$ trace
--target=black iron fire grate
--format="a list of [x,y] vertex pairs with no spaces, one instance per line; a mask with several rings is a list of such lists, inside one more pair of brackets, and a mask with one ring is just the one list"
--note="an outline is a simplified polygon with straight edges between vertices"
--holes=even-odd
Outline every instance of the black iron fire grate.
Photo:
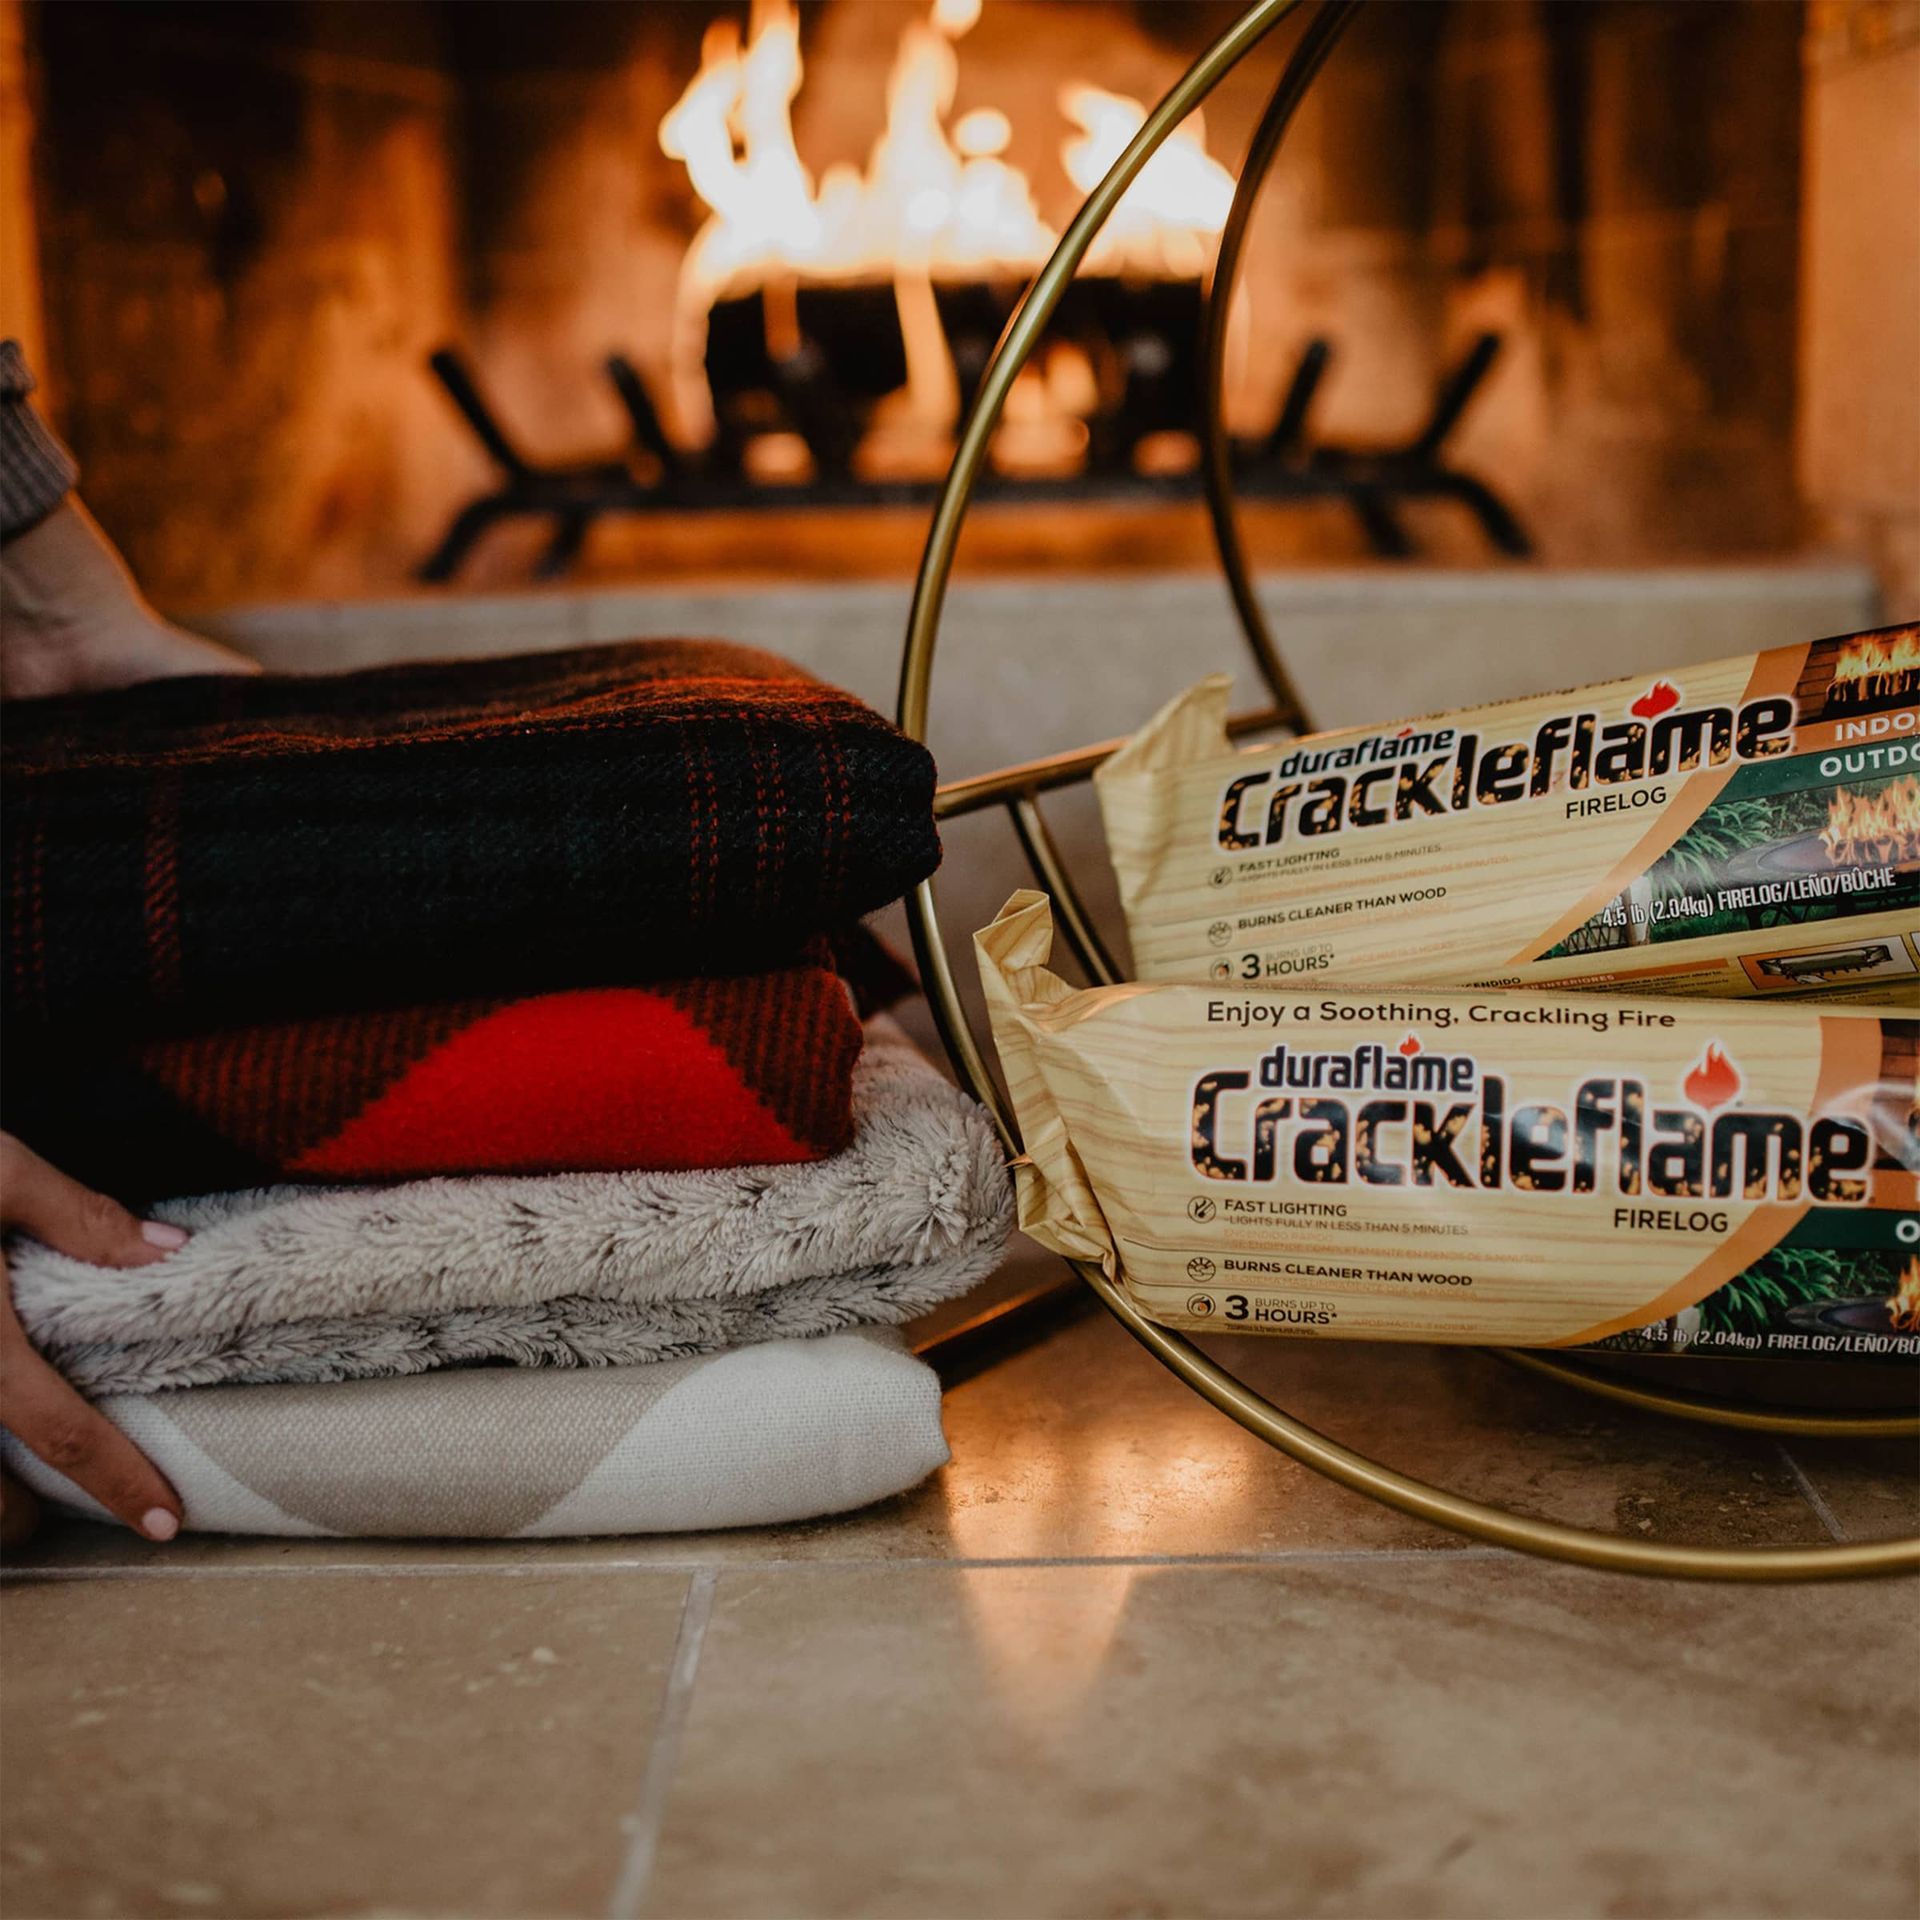
[[[795,305],[797,347],[774,355],[759,294],[720,301],[710,315],[705,367],[717,428],[709,447],[691,454],[669,440],[645,381],[625,355],[610,354],[604,369],[628,421],[628,441],[592,459],[555,466],[529,459],[502,426],[464,358],[452,347],[436,351],[428,364],[496,467],[497,483],[457,512],[420,574],[425,581],[451,580],[486,530],[505,519],[540,518],[553,530],[536,570],[549,579],[570,569],[590,528],[600,516],[787,506],[932,505],[939,481],[861,474],[855,459],[879,401],[906,380],[906,360],[891,283],[801,287]],[[1072,472],[993,475],[982,497],[1016,501],[1185,500],[1200,495],[1198,468],[1163,471],[1141,455],[1153,436],[1190,431],[1199,392],[1203,297],[1199,283],[1090,277],[1072,283],[1049,335],[1077,347],[1095,384],[1084,447]],[[1279,502],[1336,502],[1352,512],[1376,555],[1406,559],[1418,550],[1398,510],[1412,500],[1448,500],[1465,509],[1497,552],[1523,558],[1532,547],[1516,515],[1486,482],[1448,462],[1447,442],[1500,352],[1500,336],[1483,332],[1440,382],[1423,426],[1405,442],[1370,448],[1317,440],[1310,429],[1313,405],[1333,357],[1332,343],[1316,336],[1300,352],[1273,430],[1235,448],[1235,480],[1246,497]],[[1022,290],[1014,283],[973,282],[934,289],[964,411]],[[795,435],[807,454],[800,477],[768,481],[749,472],[749,448],[760,435]]]

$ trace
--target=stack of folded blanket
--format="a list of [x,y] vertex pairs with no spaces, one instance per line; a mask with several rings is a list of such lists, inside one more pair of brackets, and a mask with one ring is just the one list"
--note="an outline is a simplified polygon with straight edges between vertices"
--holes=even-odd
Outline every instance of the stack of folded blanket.
[[[30,1243],[10,1248],[16,1304],[37,1345],[134,1437],[183,1493],[190,1527],[253,1531],[504,1535],[712,1527],[838,1511],[910,1485],[945,1458],[934,1378],[885,1329],[969,1287],[994,1266],[1011,1224],[1007,1177],[987,1121],[876,1012],[892,984],[857,918],[914,886],[938,862],[929,757],[864,706],[767,655],[717,644],[659,642],[315,678],[185,680],[12,707],[4,745],[5,1123],[66,1171],[194,1231],[184,1250],[136,1272],[93,1269]],[[8,1440],[8,1463],[42,1491],[86,1503]]]

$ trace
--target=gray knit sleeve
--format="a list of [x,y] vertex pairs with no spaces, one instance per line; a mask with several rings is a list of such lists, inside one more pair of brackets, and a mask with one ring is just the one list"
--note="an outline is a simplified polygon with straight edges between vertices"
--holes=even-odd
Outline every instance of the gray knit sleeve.
[[35,383],[17,341],[0,341],[0,539],[9,539],[30,529],[56,508],[77,480],[77,467],[70,453],[40,419],[29,398]]

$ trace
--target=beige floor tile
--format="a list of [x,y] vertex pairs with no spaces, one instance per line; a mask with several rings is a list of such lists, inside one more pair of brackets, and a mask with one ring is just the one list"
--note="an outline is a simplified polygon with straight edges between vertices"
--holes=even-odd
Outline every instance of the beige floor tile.
[[1473,1349],[1277,1342],[1210,1342],[1211,1351],[1284,1407],[1315,1426],[1401,1470],[1486,1502],[1536,1516],[1639,1537],[1717,1546],[1814,1543],[1827,1537],[1774,1444],[1765,1438],[1639,1413],[1523,1371],[1493,1354]]
[[601,1914],[622,1869],[688,1583],[677,1575],[126,1580],[21,1584],[3,1593],[5,1792],[0,1808],[0,1903],[10,1918],[112,1914]]
[[[1103,1314],[1095,1314],[953,1389],[945,1405],[953,1463],[918,1491],[840,1519],[734,1533],[565,1543],[183,1542],[162,1551],[98,1528],[64,1528],[15,1560],[41,1568],[305,1567],[318,1565],[723,1564],[777,1560],[1230,1556],[1388,1547],[1448,1551],[1460,1540],[1337,1488],[1252,1439],[1175,1380]],[[1470,1350],[1224,1339],[1212,1351],[1308,1423],[1419,1476],[1531,1513],[1642,1537],[1718,1545],[1816,1543],[1828,1536],[1774,1443],[1618,1409]],[[1886,1453],[1869,1449],[1846,1473],[1834,1468],[1835,1498],[1873,1505],[1896,1475]]]
[[1837,1532],[1848,1540],[1920,1536],[1920,1443],[1904,1440],[1860,1444],[1790,1440],[1787,1450],[1800,1468]]
[[1870,1585],[1780,1590],[1648,1584],[1494,1558],[1439,1557],[1256,1567],[732,1570],[721,1575],[646,1911],[663,1916],[1263,1915],[1582,1920],[1589,1915],[1908,1919],[1920,1894],[1910,1791],[1920,1753],[1920,1655],[1910,1590]]
[[[1343,1491],[1257,1442],[1176,1381],[1103,1314],[1094,1316],[954,1390],[946,1404],[954,1462],[920,1494],[833,1526],[788,1534],[780,1550],[791,1557],[860,1555],[970,1558],[1208,1556],[1387,1547],[1449,1549],[1459,1540]],[[1481,1498],[1581,1525],[1706,1544],[1815,1543],[1827,1537],[1772,1443],[1619,1410],[1471,1351],[1249,1340],[1211,1342],[1216,1355],[1309,1424],[1406,1470]]]

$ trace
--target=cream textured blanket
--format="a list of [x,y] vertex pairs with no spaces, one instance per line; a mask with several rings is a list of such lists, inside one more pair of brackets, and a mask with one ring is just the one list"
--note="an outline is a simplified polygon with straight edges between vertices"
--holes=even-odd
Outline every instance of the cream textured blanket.
[[1012,1226],[1011,1189],[999,1144],[982,1109],[936,1074],[890,1022],[874,1022],[855,1077],[856,1141],[846,1153],[814,1164],[693,1172],[424,1180],[383,1188],[276,1188],[181,1201],[151,1211],[195,1231],[180,1253],[134,1272],[90,1267],[27,1241],[10,1248],[15,1302],[31,1338],[72,1381],[93,1396],[234,1383],[342,1381],[493,1361],[546,1367],[625,1366],[872,1323],[899,1323],[972,1286],[995,1267]]
[[[213,1387],[144,1396],[109,1396],[100,1405],[161,1469],[182,1497],[188,1530],[255,1534],[504,1538],[653,1533],[777,1523],[844,1511],[909,1488],[947,1460],[937,1377],[889,1329],[867,1329],[813,1339],[774,1342],[691,1359],[567,1374],[493,1368],[316,1386]],[[39,1493],[91,1518],[107,1517],[89,1498],[0,1433],[0,1455]]]

